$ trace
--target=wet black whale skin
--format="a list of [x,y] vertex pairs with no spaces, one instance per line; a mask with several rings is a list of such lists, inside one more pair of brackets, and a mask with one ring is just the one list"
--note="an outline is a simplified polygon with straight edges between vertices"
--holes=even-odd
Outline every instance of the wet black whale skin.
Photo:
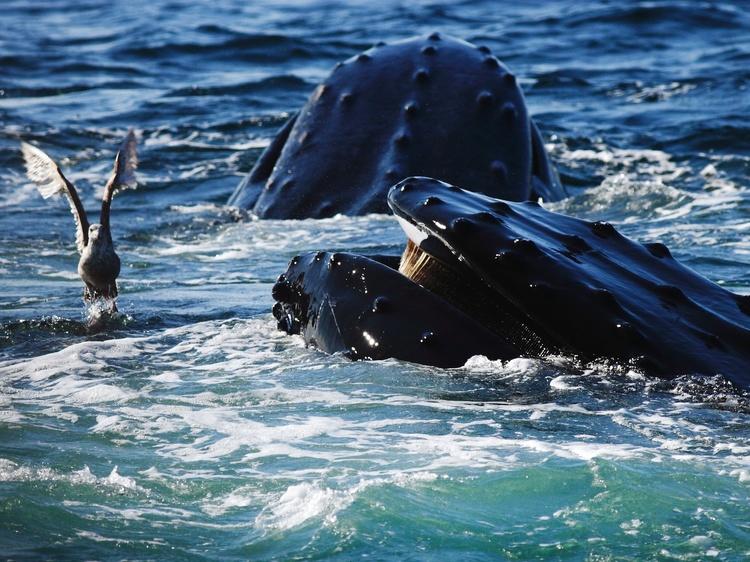
[[273,295],[277,302],[273,311],[280,329],[292,334],[302,334],[305,341],[329,353],[343,352],[352,359],[384,359],[393,357],[417,363],[449,367],[462,366],[472,355],[485,355],[493,358],[514,356],[514,350],[486,328],[464,313],[405,277],[397,271],[399,257],[368,257],[345,253],[316,252],[295,257],[274,287]]
[[527,112],[523,95],[513,74],[486,49],[438,33],[374,47],[337,65],[331,75],[315,89],[305,106],[285,124],[229,200],[229,204],[254,211],[259,217],[280,219],[329,217],[339,213],[350,215],[387,212],[386,197],[387,189],[406,176],[421,175],[436,177],[488,195],[519,201],[534,199],[556,200],[566,196],[547,155],[539,132]]
[[[602,358],[635,365],[647,373],[668,378],[684,374],[722,375],[742,388],[750,387],[750,297],[731,293],[677,262],[663,244],[641,244],[626,238],[607,222],[590,222],[547,211],[534,202],[516,203],[489,198],[433,179],[420,177],[407,179],[390,189],[388,201],[394,213],[430,235],[421,247],[445,260],[454,259],[468,267],[504,300],[510,302],[551,350],[574,355],[586,360]],[[453,366],[477,353],[505,359],[518,352],[493,333],[497,347],[484,352],[495,344],[482,334],[482,345],[467,345],[467,329],[484,334],[469,325],[457,325],[452,317],[439,314],[449,306],[437,296],[428,301],[421,286],[406,297],[403,288],[414,284],[386,265],[379,265],[376,293],[392,301],[394,310],[408,302],[408,315],[381,316],[380,331],[391,343],[381,355],[441,366]],[[317,270],[314,283],[307,279],[308,262],[297,261],[274,289],[278,312],[289,304],[287,290],[291,287],[302,300],[348,299],[347,311],[356,316],[372,305],[373,292],[364,295],[355,283],[334,283],[326,277],[332,270]],[[449,340],[450,362],[437,355],[415,357],[414,324],[423,317],[431,319],[429,329]],[[342,312],[337,318],[339,333],[356,338],[358,325],[349,323]],[[304,334],[311,316],[298,315],[299,330]],[[331,328],[318,325],[316,335]],[[376,271],[374,265],[368,272],[368,280]]]

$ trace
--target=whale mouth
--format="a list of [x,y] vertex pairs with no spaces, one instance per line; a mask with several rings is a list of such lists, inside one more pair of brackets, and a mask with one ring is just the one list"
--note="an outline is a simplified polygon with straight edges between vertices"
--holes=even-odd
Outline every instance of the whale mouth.
[[545,356],[556,350],[544,336],[541,329],[533,325],[533,321],[482,279],[460,255],[456,253],[443,241],[438,238],[392,201],[388,201],[399,224],[407,237],[407,242],[400,259],[398,270],[405,277],[446,301],[486,327],[524,356]]
[[407,236],[403,256],[361,256],[343,252],[312,252],[293,258],[273,287],[274,313],[281,330],[302,335],[304,340],[330,353],[342,352],[354,359],[398,359],[434,366],[459,367],[475,354],[505,360],[521,356],[543,357],[554,353],[572,356],[584,363],[601,360],[667,378],[685,374],[720,374],[745,387],[750,356],[750,298],[733,294],[681,265],[661,243],[641,244],[622,235],[609,223],[588,221],[551,212],[532,202],[514,202],[492,198],[426,177],[411,177],[390,188],[388,202]]
[[588,221],[551,212],[532,202],[513,202],[492,198],[426,177],[411,177],[390,188],[388,203],[407,235],[403,256],[361,256],[343,252],[312,252],[293,258],[273,287],[274,311],[280,330],[301,335],[304,340],[330,353],[341,352],[354,359],[396,359],[444,367],[459,367],[475,354],[505,360],[521,356],[543,357],[551,354],[571,356],[584,363],[601,360],[667,378],[685,374],[720,374],[745,387],[750,356],[750,299],[732,293],[681,265],[661,243],[641,244],[622,235],[609,223]]

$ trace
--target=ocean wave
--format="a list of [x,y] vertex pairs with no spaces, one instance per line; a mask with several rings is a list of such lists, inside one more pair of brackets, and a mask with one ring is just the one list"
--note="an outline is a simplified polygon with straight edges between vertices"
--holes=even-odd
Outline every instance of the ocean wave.
[[185,96],[208,96],[239,95],[277,90],[287,91],[291,90],[310,91],[313,85],[298,77],[293,75],[282,75],[269,77],[258,81],[247,82],[239,84],[210,87],[202,86],[193,86],[189,88],[184,88],[171,91],[165,95],[166,97]]
[[151,60],[162,59],[172,59],[194,55],[216,55],[224,57],[231,56],[233,60],[240,61],[272,62],[292,58],[308,58],[312,56],[312,48],[305,41],[284,35],[278,34],[237,34],[227,40],[211,43],[187,42],[182,43],[172,42],[163,42],[158,44],[130,45],[118,49],[119,55]]
[[643,26],[660,29],[676,26],[687,26],[699,29],[715,29],[719,30],[737,28],[741,28],[746,22],[746,17],[741,11],[729,5],[718,5],[707,11],[704,7],[695,5],[689,2],[676,2],[672,1],[658,4],[640,4],[630,5],[626,4],[619,6],[594,9],[578,12],[564,19],[564,25],[571,27],[579,27],[600,24],[606,24],[614,26]]

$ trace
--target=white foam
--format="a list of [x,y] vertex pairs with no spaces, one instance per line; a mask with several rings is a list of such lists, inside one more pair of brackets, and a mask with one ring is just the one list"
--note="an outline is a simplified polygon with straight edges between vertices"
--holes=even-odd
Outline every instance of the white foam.
[[118,472],[118,468],[116,465],[107,477],[101,480],[101,482],[117,488],[121,488],[129,490],[136,490],[138,487],[135,480],[133,478],[121,476]]
[[134,479],[120,475],[115,467],[107,477],[99,478],[92,473],[88,466],[70,472],[62,473],[50,468],[37,468],[21,465],[9,460],[0,458],[0,482],[6,482],[23,481],[27,482],[60,481],[76,485],[93,485],[104,486],[119,492],[127,491],[138,492],[146,492],[138,486]]
[[182,382],[180,375],[176,372],[164,372],[157,375],[152,375],[150,378],[151,381],[169,384],[178,384]]
[[[518,466],[518,462],[511,459],[509,455],[520,451],[529,454],[545,457],[552,455],[561,458],[588,461],[598,458],[611,459],[630,459],[640,457],[649,452],[642,448],[628,444],[597,443],[591,442],[548,442],[535,439],[515,439],[496,436],[425,435],[423,436],[403,436],[400,448],[433,460],[424,470],[436,471],[450,467],[471,466],[478,468],[511,468]],[[526,461],[530,462],[532,457],[526,456]]]
[[711,539],[705,535],[697,535],[692,537],[688,540],[689,544],[703,547],[711,543]]
[[750,482],[750,468],[746,469],[733,469],[728,473],[732,476],[737,477],[738,481],[742,483]]
[[550,146],[552,152],[571,166],[578,167],[577,162],[597,162],[606,166],[600,169],[600,172],[611,172],[605,175],[611,175],[612,167],[616,166],[628,172],[634,172],[663,180],[672,180],[682,176],[690,171],[688,167],[676,165],[672,160],[672,156],[668,153],[663,151],[650,149],[623,149],[609,146],[601,142],[594,144],[594,149],[581,149],[569,150],[564,144],[554,144]]
[[[203,516],[218,517],[230,512],[249,513],[246,524],[271,532],[313,524],[329,524],[369,486],[408,485],[456,474],[521,469],[550,462],[581,463],[595,470],[597,460],[651,462],[699,463],[744,486],[750,473],[747,439],[729,439],[711,423],[697,423],[689,410],[695,407],[670,396],[663,407],[650,404],[651,394],[636,407],[617,406],[604,410],[603,401],[586,398],[590,390],[580,390],[581,404],[571,389],[579,384],[588,389],[585,375],[567,375],[572,363],[564,358],[524,359],[502,362],[473,357],[463,369],[443,370],[409,365],[395,361],[353,363],[305,349],[301,340],[282,336],[266,316],[247,320],[211,321],[164,330],[149,336],[103,342],[91,341],[31,360],[3,364],[3,383],[11,389],[1,406],[39,417],[42,411],[53,420],[35,421],[64,429],[71,422],[112,443],[136,443],[161,461],[133,476],[110,470],[99,478],[86,468],[71,476],[81,482],[129,493],[141,492],[138,482],[150,481],[179,489],[189,480],[204,481],[227,477],[232,471],[242,475],[242,485],[214,497],[202,497],[198,502]],[[528,404],[507,401],[445,400],[442,393],[461,395],[466,377],[472,390],[478,377],[463,374],[489,373],[513,393],[517,384],[545,382],[557,364],[566,367],[566,374],[553,377],[545,402]],[[63,478],[62,474],[26,467],[1,465],[0,478]],[[561,422],[576,426],[575,436],[557,430]],[[529,419],[541,433],[523,431]],[[624,429],[612,434],[612,422]],[[637,389],[643,385],[623,377]]]
[[221,516],[229,511],[250,506],[263,504],[265,501],[265,495],[255,486],[243,486],[216,500],[212,498],[203,503],[202,508],[204,512],[213,517]]
[[105,372],[109,361],[116,359],[130,358],[144,349],[136,344],[145,340],[137,338],[125,338],[103,341],[86,341],[72,345],[60,351],[21,361],[13,360],[0,363],[0,375],[8,376],[14,378],[23,377],[35,381],[39,381],[51,378],[61,374],[99,374]]
[[620,528],[623,529],[624,533],[628,535],[635,536],[639,534],[639,530],[643,523],[640,519],[631,519],[620,524]]
[[571,384],[569,381],[575,380],[578,377],[567,375],[560,375],[550,380],[549,384],[550,388],[559,391],[566,391],[578,389],[583,388],[579,385]]
[[314,518],[327,518],[328,523],[335,521],[335,514],[353,501],[354,497],[352,493],[339,492],[310,483],[305,482],[291,486],[273,503],[256,517],[255,525],[261,528],[283,530],[294,528]]
[[268,255],[293,254],[325,248],[352,248],[367,249],[389,243],[399,247],[403,247],[403,233],[390,215],[368,215],[357,217],[341,216],[317,220],[251,220],[227,223],[196,236],[186,237],[179,233],[173,236],[163,236],[156,244],[134,250],[142,259],[179,258],[208,264],[218,262],[266,259]]
[[313,437],[331,433],[345,425],[344,419],[312,416],[301,422],[276,425],[268,425],[244,418],[234,409],[213,407],[209,409],[197,410],[187,407],[153,408],[163,414],[178,414],[184,423],[195,430],[208,429],[213,434],[219,434],[224,436],[211,442],[207,442],[200,438],[189,444],[177,443],[163,445],[160,451],[189,462],[204,461],[216,461],[241,449],[254,449],[265,445],[279,443],[291,444]]
[[437,480],[438,476],[432,472],[420,471],[416,472],[401,472],[388,477],[378,477],[362,481],[343,489],[334,489],[326,487],[317,482],[303,482],[289,486],[285,491],[262,510],[255,520],[255,526],[265,530],[286,530],[301,526],[315,519],[322,519],[323,525],[330,525],[336,522],[338,513],[350,506],[362,492],[374,486],[392,485],[407,487],[423,482],[431,482]]
[[491,360],[482,355],[477,355],[469,358],[466,362],[463,368],[469,371],[477,373],[503,371],[503,362],[500,360]]
[[521,375],[529,377],[537,375],[544,364],[544,360],[521,357],[515,358],[504,362],[500,360],[490,360],[485,356],[480,355],[469,358],[462,368],[474,374],[488,374],[495,377],[502,376],[516,376]]
[[[685,165],[676,164],[669,153],[660,150],[612,148],[601,142],[595,144],[593,149],[583,149],[569,150],[564,143],[557,142],[550,145],[552,153],[574,169],[585,165],[598,166],[597,172],[605,178],[601,184],[575,196],[549,205],[550,209],[574,215],[600,219],[604,216],[616,214],[618,222],[625,223],[663,222],[668,224],[665,228],[671,228],[676,220],[688,216],[714,215],[737,208],[745,198],[745,190],[727,178],[711,164],[696,172]],[[689,176],[696,176],[704,182],[704,191],[684,191],[671,185]],[[713,229],[718,219],[702,222],[702,229]],[[718,156],[706,155],[713,160],[720,160]]]
[[639,81],[635,92],[630,93],[621,89],[615,89],[611,94],[615,96],[624,96],[627,101],[638,104],[639,103],[661,101],[665,101],[675,96],[685,94],[698,87],[694,84],[675,81],[662,84],[656,84],[652,86],[645,86]]

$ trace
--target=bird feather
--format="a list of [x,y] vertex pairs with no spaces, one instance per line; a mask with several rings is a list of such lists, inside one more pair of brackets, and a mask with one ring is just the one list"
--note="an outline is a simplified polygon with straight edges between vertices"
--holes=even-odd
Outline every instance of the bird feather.
[[111,202],[114,195],[120,190],[132,188],[136,187],[136,180],[135,171],[138,165],[137,146],[137,140],[134,132],[131,128],[122,143],[115,157],[115,161],[112,173],[104,189],[100,219],[101,224],[109,229],[109,219]]
[[21,150],[25,162],[27,177],[36,184],[38,190],[43,198],[47,199],[55,195],[65,195],[70,205],[71,212],[76,223],[76,242],[79,254],[88,243],[88,231],[89,225],[86,213],[83,207],[73,184],[67,180],[57,164],[46,154],[41,150],[27,143],[21,142]]

